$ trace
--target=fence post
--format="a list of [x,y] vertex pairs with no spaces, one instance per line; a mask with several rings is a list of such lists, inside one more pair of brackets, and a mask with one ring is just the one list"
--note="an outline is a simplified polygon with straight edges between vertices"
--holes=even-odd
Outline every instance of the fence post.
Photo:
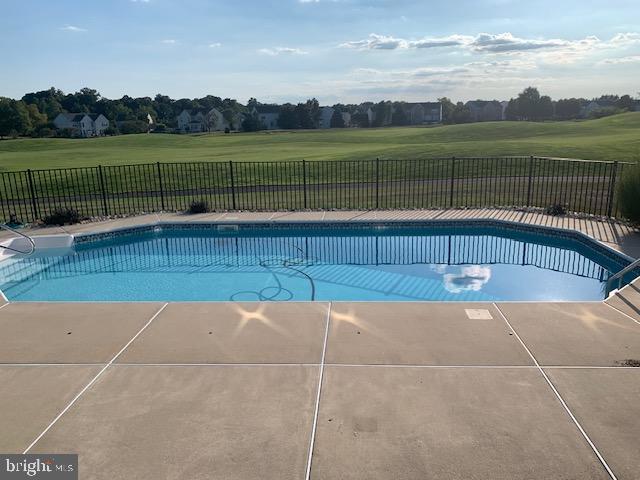
[[162,178],[161,170],[161,166],[160,162],[156,162],[158,176],[159,184],[159,188],[161,200],[161,210],[164,211],[165,209],[165,202],[163,185]]
[[306,166],[306,162],[303,158],[302,162],[303,172],[303,185],[304,205],[304,209],[308,209],[307,194],[307,187]]
[[376,199],[375,208],[379,210],[379,158],[376,158]]
[[229,160],[229,171],[231,184],[232,198],[232,210],[236,210],[236,203],[235,182],[234,175],[233,162]]
[[31,169],[27,169],[28,178],[28,182],[30,193],[32,206],[33,216],[34,216],[33,221],[37,220],[39,217],[38,213],[37,202],[35,194],[35,191]]
[[614,199],[615,195],[616,181],[618,166],[618,161],[614,161],[613,166],[613,170],[611,176],[610,184],[609,189],[608,203],[607,212],[607,216],[610,218],[612,215]]
[[103,168],[100,164],[98,167],[99,177],[99,179],[103,204],[104,215],[107,216],[109,215],[108,210],[106,191],[104,180],[103,172]]
[[449,206],[453,208],[454,188],[455,166],[456,161],[456,157],[454,155],[451,160],[450,191],[450,197]]
[[529,164],[528,180],[527,197],[527,201],[526,206],[529,207],[531,206],[532,183],[532,177],[534,161],[534,157],[530,155]]

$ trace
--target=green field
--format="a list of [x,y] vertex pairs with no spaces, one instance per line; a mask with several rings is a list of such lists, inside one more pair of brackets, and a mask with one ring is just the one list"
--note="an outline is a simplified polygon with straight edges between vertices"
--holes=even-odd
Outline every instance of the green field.
[[640,157],[640,111],[596,120],[539,123],[527,122],[495,122],[445,126],[372,129],[341,129],[306,131],[286,131],[232,134],[174,135],[147,134],[88,139],[24,139],[0,141],[0,171],[64,167],[165,162],[214,161],[229,160],[240,161],[372,159],[377,157],[388,159],[416,159],[445,156],[493,156],[530,155],[605,160],[637,161]]

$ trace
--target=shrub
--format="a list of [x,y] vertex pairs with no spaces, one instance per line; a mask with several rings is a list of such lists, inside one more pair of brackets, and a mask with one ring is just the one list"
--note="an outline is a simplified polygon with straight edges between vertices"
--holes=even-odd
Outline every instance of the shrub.
[[560,204],[552,204],[545,209],[545,213],[549,215],[556,216],[558,216],[566,214],[566,210],[564,206]]
[[190,205],[188,211],[188,213],[193,214],[205,213],[209,212],[209,207],[207,202],[203,200],[195,200],[190,203]]
[[74,224],[80,222],[80,216],[79,212],[74,209],[70,208],[61,208],[55,210],[50,214],[43,218],[43,223],[47,225],[56,225],[61,226],[67,224]]
[[618,197],[622,216],[635,224],[640,224],[640,163],[624,170],[618,188]]

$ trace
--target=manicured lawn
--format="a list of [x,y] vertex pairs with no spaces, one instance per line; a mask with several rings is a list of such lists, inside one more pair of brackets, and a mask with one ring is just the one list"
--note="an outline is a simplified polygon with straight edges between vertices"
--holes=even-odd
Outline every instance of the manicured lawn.
[[370,159],[413,159],[446,156],[490,156],[531,155],[606,160],[638,161],[640,157],[640,111],[597,120],[541,123],[519,122],[495,122],[479,124],[426,127],[267,132],[235,134],[177,135],[133,135],[92,139],[25,139],[0,141],[0,171],[80,166],[111,165],[159,162],[220,161],[327,160]]

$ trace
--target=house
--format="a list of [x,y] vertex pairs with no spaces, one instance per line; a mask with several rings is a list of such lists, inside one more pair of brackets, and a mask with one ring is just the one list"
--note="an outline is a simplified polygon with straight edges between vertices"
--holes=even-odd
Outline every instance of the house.
[[205,126],[206,120],[206,111],[202,109],[184,109],[177,117],[178,130],[182,133],[199,133],[207,131]]
[[197,133],[217,131],[222,131],[230,127],[228,123],[221,112],[215,108],[210,109],[212,110],[198,109],[183,110],[177,118],[178,130],[182,133]]
[[368,126],[374,125],[373,124],[375,120],[375,113],[373,109],[369,106],[362,106],[356,111],[356,115],[360,118],[364,119],[365,115],[366,117],[366,122],[368,122]]
[[420,103],[408,103],[404,105],[405,111],[408,121],[412,125],[416,125],[434,123],[442,123],[442,104],[439,102],[422,102]]
[[103,136],[107,128],[109,128],[109,121],[103,114],[83,113],[61,113],[57,115],[53,122],[57,129],[70,129],[75,136],[86,137]]
[[320,107],[320,113],[319,118],[318,127],[322,129],[331,128],[331,120],[334,114],[335,110],[331,107]]
[[350,127],[351,125],[351,114],[348,112],[342,112],[341,114],[343,119],[344,127]]
[[280,106],[276,105],[255,105],[251,111],[251,114],[256,117],[265,129],[270,130],[279,128]]
[[495,100],[491,101],[476,100],[474,101],[469,101],[464,105],[469,109],[470,115],[471,122],[496,121],[501,121],[503,118],[503,107],[501,103]]

